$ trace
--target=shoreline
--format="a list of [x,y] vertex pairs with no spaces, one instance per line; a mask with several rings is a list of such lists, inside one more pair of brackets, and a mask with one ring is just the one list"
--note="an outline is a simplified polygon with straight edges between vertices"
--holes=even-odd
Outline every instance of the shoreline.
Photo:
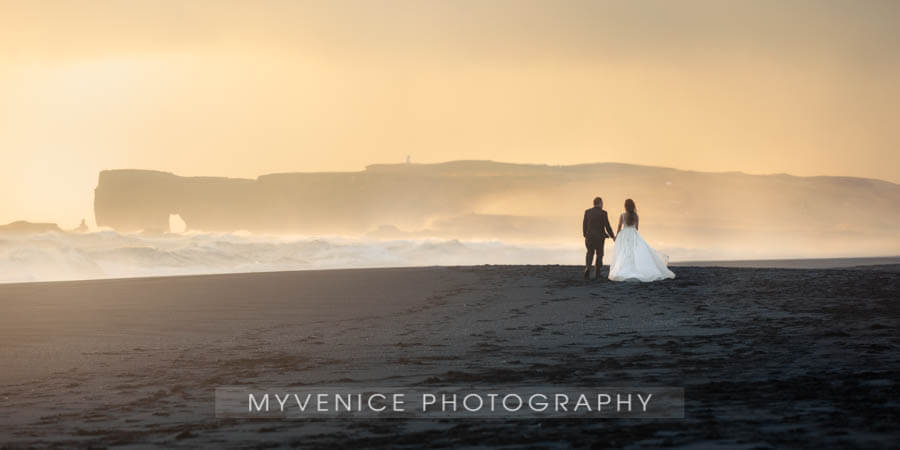
[[765,259],[731,260],[705,260],[672,262],[668,265],[675,267],[717,267],[740,268],[770,268],[793,269],[846,269],[864,266],[889,265],[900,264],[900,256],[872,256],[870,257],[847,257],[825,258],[787,258]]
[[[680,268],[732,268],[767,269],[851,269],[875,266],[890,266],[900,264],[900,256],[879,256],[875,257],[806,258],[766,259],[742,260],[678,261],[669,263],[669,267]],[[584,266],[573,264],[481,264],[477,265],[425,265],[317,268],[289,270],[270,270],[227,272],[195,273],[160,275],[109,277],[32,281],[0,281],[0,286],[92,282],[123,280],[156,279],[200,277],[234,276],[273,273],[286,273],[309,272],[391,270],[425,269],[429,268],[504,267],[570,267],[574,270]],[[604,267],[608,267],[608,258]]]

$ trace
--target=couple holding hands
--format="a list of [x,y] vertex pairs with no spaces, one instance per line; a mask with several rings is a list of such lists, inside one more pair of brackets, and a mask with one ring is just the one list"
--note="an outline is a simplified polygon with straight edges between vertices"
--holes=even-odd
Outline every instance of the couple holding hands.
[[639,219],[633,199],[627,199],[624,204],[625,211],[620,214],[617,230],[613,233],[606,211],[602,208],[603,202],[601,196],[593,199],[593,207],[585,210],[583,222],[583,234],[587,250],[585,264],[584,279],[590,279],[592,262],[596,253],[596,272],[595,279],[600,279],[605,240],[608,237],[614,240],[614,250],[609,272],[608,279],[614,281],[638,281],[647,282],[673,278],[675,274],[667,268],[668,257],[650,247],[638,232]]

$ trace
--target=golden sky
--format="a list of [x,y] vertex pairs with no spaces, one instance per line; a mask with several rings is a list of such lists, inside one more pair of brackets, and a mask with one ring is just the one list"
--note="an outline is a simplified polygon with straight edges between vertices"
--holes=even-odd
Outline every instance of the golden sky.
[[900,26],[900,2],[894,0],[740,1],[596,1],[468,0],[350,1],[0,0],[0,224],[18,219],[76,225],[83,216],[92,222],[91,203],[98,170],[116,168],[148,168],[188,175],[254,176],[271,172],[363,169],[369,163],[402,162],[409,153],[415,163],[471,159],[557,164],[611,161],[708,171],[862,176],[900,182]]

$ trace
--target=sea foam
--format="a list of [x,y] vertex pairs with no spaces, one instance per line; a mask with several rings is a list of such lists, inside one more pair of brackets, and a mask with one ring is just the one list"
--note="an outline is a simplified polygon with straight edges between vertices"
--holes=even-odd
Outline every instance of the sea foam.
[[518,245],[496,241],[470,241],[431,239],[389,240],[360,239],[341,237],[267,236],[244,233],[200,233],[149,235],[101,231],[89,233],[53,232],[23,235],[0,235],[0,282],[46,281],[153,276],[341,268],[499,264],[578,264],[583,256],[577,242],[570,247]]

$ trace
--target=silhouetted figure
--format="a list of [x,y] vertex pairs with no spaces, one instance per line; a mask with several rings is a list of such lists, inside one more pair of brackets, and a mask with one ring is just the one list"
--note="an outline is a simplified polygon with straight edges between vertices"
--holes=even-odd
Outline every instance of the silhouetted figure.
[[607,212],[602,209],[602,198],[596,197],[593,201],[594,206],[584,212],[583,227],[583,234],[587,251],[586,254],[584,278],[589,280],[592,261],[596,252],[596,279],[600,279],[600,272],[604,250],[605,239],[609,237],[615,240],[615,236],[609,222]]

